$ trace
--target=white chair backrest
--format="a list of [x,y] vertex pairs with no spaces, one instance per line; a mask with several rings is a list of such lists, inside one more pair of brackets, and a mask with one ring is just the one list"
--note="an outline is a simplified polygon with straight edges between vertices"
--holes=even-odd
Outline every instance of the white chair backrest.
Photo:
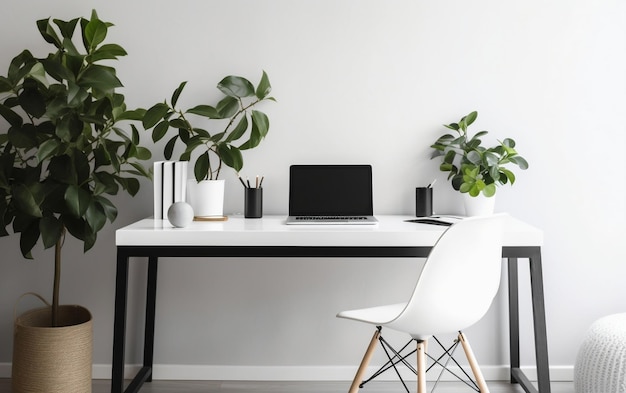
[[429,254],[410,300],[401,315],[386,326],[406,332],[417,338],[459,331],[473,324],[483,317],[489,308],[498,290],[501,276],[502,254],[502,221],[506,214],[467,218],[449,227],[439,239]]

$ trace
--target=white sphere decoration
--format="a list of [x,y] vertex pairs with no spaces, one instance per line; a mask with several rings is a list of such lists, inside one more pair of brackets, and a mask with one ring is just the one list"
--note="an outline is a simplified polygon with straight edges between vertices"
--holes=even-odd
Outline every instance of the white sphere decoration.
[[176,202],[169,207],[167,214],[168,219],[172,225],[179,228],[183,228],[189,225],[193,220],[194,216],[194,212],[192,208],[188,203],[180,201],[181,202]]

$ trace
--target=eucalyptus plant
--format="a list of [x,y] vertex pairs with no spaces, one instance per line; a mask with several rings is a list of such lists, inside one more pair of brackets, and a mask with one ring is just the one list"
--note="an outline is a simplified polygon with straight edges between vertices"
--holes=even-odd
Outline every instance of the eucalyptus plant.
[[506,138],[497,145],[489,148],[484,147],[480,138],[488,133],[488,131],[481,131],[470,137],[468,133],[468,128],[477,118],[477,112],[473,111],[458,122],[443,126],[453,131],[457,134],[444,134],[430,147],[435,149],[431,158],[441,157],[440,171],[449,172],[448,178],[451,182],[454,189],[463,193],[467,193],[474,197],[481,193],[489,198],[495,194],[497,185],[511,184],[515,183],[515,174],[505,166],[512,163],[524,171],[529,167],[526,160],[518,154],[515,148],[516,144],[512,138]]
[[[203,104],[184,110],[177,108],[178,100],[187,83],[183,81],[173,93],[170,102],[157,103],[146,111],[142,126],[147,130],[152,129],[152,138],[155,143],[164,138],[171,127],[176,130],[175,134],[168,140],[164,148],[165,159],[171,159],[176,144],[179,140],[186,146],[180,157],[180,161],[190,161],[192,153],[198,148],[201,152],[195,159],[194,174],[197,181],[218,179],[223,164],[239,172],[244,165],[241,151],[257,147],[269,131],[269,120],[266,114],[252,108],[263,101],[276,99],[270,97],[271,85],[267,75],[264,71],[261,79],[256,88],[248,79],[238,76],[226,76],[216,86],[224,95],[215,106]],[[213,120],[217,131],[211,131],[192,125],[191,115]]]
[[[129,133],[118,125],[125,120],[141,120],[145,111],[127,111],[124,96],[114,90],[122,86],[114,68],[100,64],[126,55],[126,51],[119,45],[104,42],[111,23],[100,20],[94,10],[89,19],[78,18],[68,21],[44,19],[35,22],[43,39],[56,48],[45,58],[36,58],[26,49],[10,61],[7,77],[0,75],[0,114],[6,122],[0,124],[0,236],[8,236],[7,226],[11,225],[12,233],[20,233],[20,249],[24,257],[32,259],[31,251],[41,239],[44,248],[55,248],[55,273],[53,291],[52,327],[57,325],[58,304],[61,266],[61,250],[67,233],[83,242],[85,252],[95,245],[98,232],[109,222],[116,220],[117,209],[108,196],[117,194],[121,189],[134,196],[141,186],[136,176],[150,176],[140,161],[152,158],[149,150],[139,146],[139,132],[133,124]],[[73,39],[77,27],[81,34],[80,43]]]

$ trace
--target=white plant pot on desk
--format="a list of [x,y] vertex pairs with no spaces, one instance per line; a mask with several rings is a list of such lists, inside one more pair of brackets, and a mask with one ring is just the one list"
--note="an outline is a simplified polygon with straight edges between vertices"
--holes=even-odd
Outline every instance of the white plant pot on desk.
[[463,193],[463,197],[466,216],[473,216],[490,215],[494,213],[495,205],[495,195],[490,197],[485,197],[482,193],[475,197],[470,196],[469,193]]
[[203,180],[198,182],[194,179],[189,179],[187,185],[187,201],[192,207],[194,212],[194,216],[199,217],[222,217],[223,214],[225,180]]

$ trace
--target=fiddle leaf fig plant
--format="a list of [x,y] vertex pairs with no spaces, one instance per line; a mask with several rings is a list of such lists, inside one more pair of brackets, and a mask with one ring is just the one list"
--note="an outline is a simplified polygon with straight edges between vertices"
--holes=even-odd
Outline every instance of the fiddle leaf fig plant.
[[[139,145],[139,132],[133,124],[129,133],[120,127],[121,121],[142,119],[145,111],[127,111],[124,96],[114,91],[122,85],[113,66],[102,65],[127,54],[118,44],[104,43],[110,23],[100,20],[94,9],[89,19],[78,18],[68,21],[44,19],[36,22],[43,39],[56,48],[47,57],[38,58],[26,49],[11,61],[7,76],[0,76],[0,117],[0,152],[0,236],[9,236],[8,226],[20,236],[20,250],[24,257],[32,259],[31,251],[41,239],[44,248],[55,248],[55,273],[53,290],[52,327],[57,325],[62,246],[67,232],[83,242],[85,252],[94,246],[98,233],[107,223],[116,220],[117,209],[109,197],[122,190],[134,196],[140,187],[137,176],[150,176],[140,161],[152,158],[150,151]],[[73,39],[76,29],[81,33],[80,41]]]
[[486,198],[495,195],[497,185],[511,184],[515,183],[515,174],[505,166],[510,164],[518,166],[522,170],[526,170],[529,166],[527,161],[517,153],[515,148],[516,144],[512,138],[506,138],[493,147],[484,147],[480,138],[488,133],[488,131],[481,131],[470,137],[468,133],[468,127],[477,119],[478,113],[473,111],[458,122],[443,126],[456,132],[453,134],[447,133],[442,136],[430,147],[434,149],[431,159],[441,157],[442,161],[439,168],[444,172],[449,172],[448,178],[455,190],[468,194],[474,197],[482,193]]
[[[179,159],[183,161],[190,161],[192,153],[198,148],[201,152],[194,162],[194,173],[196,181],[218,179],[223,164],[239,172],[243,166],[242,150],[251,149],[258,146],[269,130],[269,120],[266,114],[253,108],[260,103],[267,100],[276,101],[270,96],[271,86],[267,73],[263,72],[261,80],[256,87],[247,79],[239,76],[227,76],[218,83],[217,87],[224,95],[215,106],[201,104],[186,110],[177,109],[178,100],[187,83],[183,81],[173,93],[170,102],[157,103],[146,111],[142,126],[147,130],[152,129],[152,138],[155,143],[164,138],[171,127],[176,130],[175,134],[168,140],[164,148],[165,159],[171,159],[176,144],[179,140],[186,146]],[[209,130],[192,125],[192,116],[213,120],[217,130]]]

